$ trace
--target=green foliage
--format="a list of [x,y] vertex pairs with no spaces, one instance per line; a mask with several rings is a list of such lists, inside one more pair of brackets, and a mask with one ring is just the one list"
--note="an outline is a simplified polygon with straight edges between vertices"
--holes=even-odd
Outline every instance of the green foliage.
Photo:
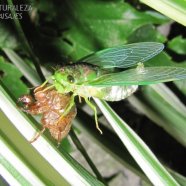
[[186,38],[185,40],[182,36],[178,36],[174,38],[168,42],[168,47],[175,52],[179,54],[186,55]]
[[184,80],[182,81],[175,82],[176,86],[180,89],[183,94],[186,95],[186,81]]
[[[186,142],[185,137],[186,129],[184,126],[184,124],[186,120],[186,114],[185,116],[186,109],[173,93],[173,96],[170,91],[169,96],[167,98],[165,92],[170,90],[160,85],[154,85],[151,87],[146,86],[142,88],[143,90],[143,96],[139,97],[139,102],[141,98],[142,99],[144,104],[146,101],[146,105],[150,108],[149,109],[145,109],[147,113],[146,114],[153,120],[162,127],[177,140],[185,146],[186,146]],[[142,108],[137,108],[139,109],[143,112],[144,112]],[[137,107],[137,102],[136,105]]]
[[6,24],[2,22],[0,22],[0,46],[1,50],[3,48],[7,48],[16,49],[19,45],[19,43],[16,37],[15,38],[15,33],[11,31],[12,27],[7,24]]
[[1,80],[5,85],[9,85],[7,87],[12,94],[17,98],[24,94],[28,93],[28,89],[26,85],[22,82],[20,78],[22,77],[22,73],[12,64],[7,62],[3,57],[0,57],[0,64]]
[[146,24],[146,25],[140,27],[136,30],[130,34],[127,40],[128,43],[140,42],[153,41],[164,43],[166,41],[166,37],[158,32],[157,31],[156,27],[154,25],[150,24]]
[[[89,0],[85,1],[78,0],[76,1],[64,1],[61,4],[62,9],[56,4],[51,5],[51,2],[49,3],[50,7],[50,12],[56,12],[56,16],[52,16],[54,22],[60,21],[57,26],[59,28],[65,28],[67,29],[60,38],[55,40],[55,45],[61,50],[65,50],[65,54],[69,55],[72,59],[76,60],[84,56],[93,51],[104,48],[126,43],[129,36],[137,29],[144,25],[149,24],[161,24],[166,22],[167,18],[151,12],[140,12],[136,10],[128,4],[122,1],[118,1],[114,2],[110,1]],[[40,11],[45,11],[46,14],[49,8],[44,6],[42,9],[40,4]],[[69,41],[72,45],[69,44],[62,39],[70,40]]]

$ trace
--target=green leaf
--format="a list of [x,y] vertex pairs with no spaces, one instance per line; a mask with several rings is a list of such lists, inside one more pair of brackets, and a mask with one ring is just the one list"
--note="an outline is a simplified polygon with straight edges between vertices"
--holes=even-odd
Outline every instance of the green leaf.
[[181,80],[183,81],[178,81],[174,82],[175,84],[181,92],[185,95],[186,95],[186,80]]
[[20,97],[23,93],[24,94],[28,93],[28,90],[26,85],[21,81],[21,77],[23,76],[21,72],[12,64],[7,62],[4,58],[0,56],[0,65],[1,79],[4,84],[6,84],[10,92],[12,92],[16,98]]
[[154,41],[164,43],[166,41],[166,37],[161,34],[156,30],[155,26],[151,24],[146,24],[148,25],[144,25],[139,28],[133,32],[132,32],[127,39],[129,41],[127,41],[128,43],[145,42]]
[[179,54],[181,54],[186,55],[186,38],[185,40],[182,36],[178,36],[174,38],[168,42],[168,47],[175,52]]
[[21,58],[12,50],[10,49],[6,49],[4,48],[3,50],[12,63],[16,64],[15,65],[30,82],[31,83],[35,86],[37,86],[42,83],[39,78],[38,74]]
[[185,17],[186,13],[186,1],[180,0],[171,0],[167,1],[163,0],[155,0],[157,1],[151,0],[141,0],[142,3],[144,3],[154,9],[167,16],[181,24],[185,26],[186,26],[186,21]]
[[128,98],[131,104],[147,116],[157,124],[163,128],[170,134],[178,141],[185,146],[186,146],[186,141],[185,137],[186,129],[185,124],[186,118],[185,114],[186,112],[186,108],[184,105],[169,88],[162,84],[158,84],[158,85],[145,86],[141,88],[143,93],[140,97],[132,96]]
[[168,186],[170,185],[174,186],[175,185],[179,185],[174,179],[160,163],[156,158],[154,155],[146,145],[124,121],[112,110],[106,102],[95,99],[96,102],[99,107],[119,137],[130,153],[141,168],[153,184],[154,185],[164,185]]
[[179,64],[172,61],[170,56],[166,53],[165,52],[161,52],[161,53],[148,61],[145,65],[148,66],[152,66],[150,67],[155,66],[181,66],[182,68],[182,65],[177,65]]
[[[15,149],[11,149],[12,147],[13,146],[9,147],[9,146],[3,138],[3,136],[1,132],[0,143],[0,148],[1,146],[0,155],[1,173],[2,175],[7,181],[10,185],[26,185],[30,186],[33,184],[40,185],[44,185],[44,184],[40,179],[40,178],[33,174],[33,172],[23,163],[14,150]],[[1,117],[2,116],[2,112],[0,112]]]

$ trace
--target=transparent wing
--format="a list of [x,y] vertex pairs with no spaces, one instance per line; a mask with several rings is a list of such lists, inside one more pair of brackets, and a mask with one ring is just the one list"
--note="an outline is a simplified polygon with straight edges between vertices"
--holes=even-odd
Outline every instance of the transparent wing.
[[125,85],[145,85],[158,83],[171,81],[183,79],[186,79],[186,68],[176,67],[145,67],[144,69],[140,70],[138,68],[134,69],[130,69],[122,72],[109,74],[104,75],[93,81],[88,83],[88,85],[95,86],[99,87],[106,86]]
[[92,54],[78,61],[79,62],[84,62],[99,66],[105,68],[114,68],[112,67],[126,68],[135,65],[140,62],[144,62],[150,59],[161,52],[163,50],[164,46],[163,44],[155,42],[140,42],[142,43],[137,43],[120,46],[115,47],[102,50]]

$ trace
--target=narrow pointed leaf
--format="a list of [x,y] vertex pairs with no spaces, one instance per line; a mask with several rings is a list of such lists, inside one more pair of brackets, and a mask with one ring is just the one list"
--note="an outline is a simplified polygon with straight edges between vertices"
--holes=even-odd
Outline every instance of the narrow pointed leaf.
[[141,168],[145,173],[152,183],[156,186],[171,186],[169,185],[175,186],[179,185],[174,179],[161,164],[150,150],[146,145],[124,121],[120,119],[117,115],[109,106],[106,102],[95,99],[96,102],[99,107],[113,128],[117,133],[121,140]]

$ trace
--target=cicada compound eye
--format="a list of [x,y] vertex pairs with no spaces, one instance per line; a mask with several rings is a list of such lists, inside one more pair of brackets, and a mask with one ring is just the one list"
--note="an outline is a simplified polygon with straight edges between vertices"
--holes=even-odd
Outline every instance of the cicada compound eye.
[[74,77],[72,75],[68,75],[67,77],[67,81],[70,83],[74,83],[75,81]]

